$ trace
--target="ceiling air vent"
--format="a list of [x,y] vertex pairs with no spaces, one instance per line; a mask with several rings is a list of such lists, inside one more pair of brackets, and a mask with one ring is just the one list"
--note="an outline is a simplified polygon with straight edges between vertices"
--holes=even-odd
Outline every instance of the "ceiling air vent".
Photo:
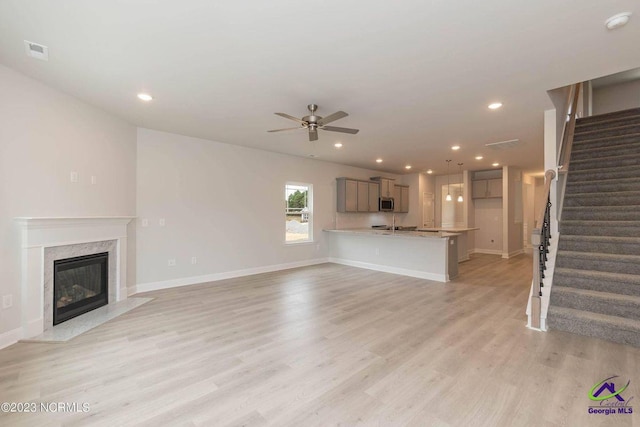
[[28,41],[24,40],[25,47],[27,55],[31,57],[45,61],[48,61],[48,47],[43,45]]
[[500,150],[512,148],[520,144],[520,140],[518,139],[514,139],[512,140],[502,141],[498,142],[490,143],[485,144],[486,147],[489,148],[496,150]]

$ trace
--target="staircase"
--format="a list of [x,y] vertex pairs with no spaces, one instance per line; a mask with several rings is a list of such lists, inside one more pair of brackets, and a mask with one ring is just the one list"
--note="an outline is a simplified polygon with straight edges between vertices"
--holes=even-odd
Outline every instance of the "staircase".
[[560,236],[546,325],[551,328],[604,339],[640,347],[640,108],[577,120],[560,226]]

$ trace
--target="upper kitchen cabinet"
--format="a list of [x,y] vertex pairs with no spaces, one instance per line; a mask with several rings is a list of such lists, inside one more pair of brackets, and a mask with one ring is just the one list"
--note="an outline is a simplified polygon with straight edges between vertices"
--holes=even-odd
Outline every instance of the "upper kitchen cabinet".
[[409,186],[399,185],[395,185],[394,190],[394,212],[401,213],[409,213]]
[[380,186],[379,197],[394,197],[394,186],[395,188],[394,180],[392,179],[380,177],[371,177],[371,180],[378,182]]
[[473,173],[472,190],[472,196],[474,199],[485,198],[500,198],[503,196],[502,191],[502,170],[498,169],[499,170],[493,170],[477,171]]
[[379,184],[376,182],[365,181],[347,178],[337,178],[337,212],[378,212],[378,202]]

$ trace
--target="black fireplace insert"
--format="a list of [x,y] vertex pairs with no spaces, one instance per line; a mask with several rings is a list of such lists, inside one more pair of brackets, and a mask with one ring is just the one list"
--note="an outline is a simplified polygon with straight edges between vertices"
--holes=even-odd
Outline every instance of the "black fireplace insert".
[[54,279],[53,324],[55,325],[105,305],[108,303],[108,252],[54,261]]

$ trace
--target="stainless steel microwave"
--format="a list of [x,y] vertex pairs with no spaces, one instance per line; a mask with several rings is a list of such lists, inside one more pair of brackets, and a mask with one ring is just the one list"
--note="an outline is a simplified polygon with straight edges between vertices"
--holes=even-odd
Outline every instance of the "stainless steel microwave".
[[394,210],[394,199],[389,197],[380,197],[379,200],[379,211],[386,212],[393,212]]

